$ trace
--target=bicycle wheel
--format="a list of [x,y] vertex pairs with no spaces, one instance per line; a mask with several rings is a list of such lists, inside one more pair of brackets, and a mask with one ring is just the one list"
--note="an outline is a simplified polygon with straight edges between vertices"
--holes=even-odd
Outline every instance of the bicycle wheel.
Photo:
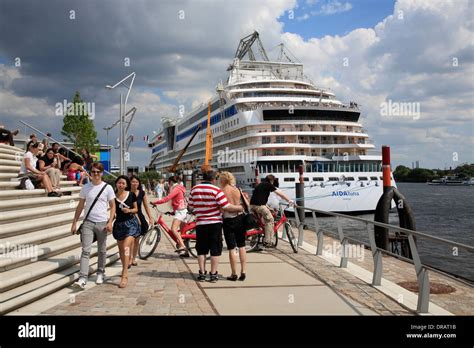
[[[182,238],[184,239],[183,241],[189,253],[195,258],[197,258],[197,252],[195,247],[196,243],[196,239],[194,238]],[[194,229],[190,230],[189,230],[184,234],[188,235],[192,234],[196,234],[196,230]]]
[[[183,243],[184,241],[185,246],[190,254],[195,258],[197,258],[198,255],[196,249],[196,239],[194,238],[183,238]],[[186,231],[186,235],[194,234],[195,235],[196,234],[196,230],[194,229],[190,229],[192,230]],[[206,256],[206,260],[208,260],[210,259],[210,255],[208,253]]]
[[261,234],[254,234],[252,235],[246,236],[245,240],[246,244],[245,246],[246,250],[246,252],[250,252],[255,251],[260,241]]
[[299,252],[298,251],[298,244],[297,246],[298,241],[294,234],[293,229],[289,223],[287,221],[284,225],[284,228],[290,245],[294,252],[295,253]]
[[155,226],[146,232],[146,234],[140,239],[138,254],[140,259],[146,259],[153,254],[159,243],[161,239],[161,231],[159,227]]

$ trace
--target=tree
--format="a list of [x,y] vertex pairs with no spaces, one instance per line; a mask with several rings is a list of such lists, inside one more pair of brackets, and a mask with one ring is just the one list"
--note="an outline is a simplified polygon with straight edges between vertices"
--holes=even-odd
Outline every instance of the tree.
[[87,111],[86,104],[82,100],[78,91],[76,91],[73,102],[68,104],[67,110],[64,110],[63,126],[61,134],[67,137],[70,142],[74,143],[74,147],[76,151],[84,148],[91,152],[96,152],[98,149],[97,143],[98,145],[97,133],[94,124]]

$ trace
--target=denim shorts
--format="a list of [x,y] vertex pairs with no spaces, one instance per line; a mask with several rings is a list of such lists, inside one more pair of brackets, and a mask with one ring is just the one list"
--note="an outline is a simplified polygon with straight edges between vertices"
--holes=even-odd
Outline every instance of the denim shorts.
[[115,221],[114,223],[113,230],[113,237],[117,240],[124,240],[125,238],[130,236],[135,238],[139,236],[141,234],[141,230],[138,221],[136,217],[134,217],[130,219],[125,221],[119,222]]

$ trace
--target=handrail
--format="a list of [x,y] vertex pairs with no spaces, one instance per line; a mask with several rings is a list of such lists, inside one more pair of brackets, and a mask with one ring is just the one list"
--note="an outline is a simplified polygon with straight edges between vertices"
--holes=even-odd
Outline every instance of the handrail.
[[[382,263],[382,254],[396,255],[391,252],[380,248],[375,244],[375,231],[369,227],[372,225],[401,232],[407,235],[410,251],[412,256],[412,260],[404,259],[414,264],[418,281],[419,289],[418,295],[417,312],[422,313],[428,313],[429,305],[430,286],[428,274],[428,270],[434,270],[436,269],[422,263],[417,248],[414,237],[418,237],[428,239],[432,241],[464,249],[474,253],[474,246],[472,246],[438,237],[432,236],[426,233],[412,230],[359,217],[338,213],[331,212],[300,206],[294,206],[296,224],[299,231],[298,236],[298,247],[302,246],[304,241],[304,230],[302,226],[307,225],[313,226],[317,235],[317,246],[316,255],[322,255],[324,239],[323,236],[325,232],[319,228],[316,213],[336,217],[337,228],[337,232],[331,234],[340,240],[343,252],[341,256],[340,267],[345,269],[347,266],[348,258],[345,252],[345,246],[349,240],[360,243],[367,246],[367,243],[345,235],[339,220],[343,218],[365,223],[370,243],[369,243],[374,261],[374,268],[372,281],[372,285],[377,286],[381,285],[382,274],[383,270]],[[300,220],[297,209],[303,209],[303,214],[307,211],[312,212],[313,225]],[[288,205],[281,202],[280,205]]]
[[[37,132],[53,141],[53,142],[58,143],[61,147],[66,149],[74,154],[78,156],[82,156],[80,154],[70,149],[64,145],[63,144],[63,143],[49,136],[45,133],[30,125],[26,122],[21,120],[19,122],[34,130],[36,132]],[[104,169],[104,172],[116,178],[118,177],[114,174]]]

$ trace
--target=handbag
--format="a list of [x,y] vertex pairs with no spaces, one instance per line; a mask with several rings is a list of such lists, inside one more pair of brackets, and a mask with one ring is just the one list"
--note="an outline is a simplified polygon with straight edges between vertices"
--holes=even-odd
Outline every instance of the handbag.
[[250,213],[250,209],[245,200],[242,193],[242,190],[239,188],[241,198],[244,208],[244,215],[243,219],[244,225],[246,230],[253,229],[258,227],[258,221],[254,214]]
[[[100,196],[105,189],[108,184],[106,182],[105,184],[99,192],[88,211],[83,221],[85,221],[86,221],[89,215],[97,201]],[[81,234],[82,236],[82,231],[84,223],[85,222],[82,222],[78,229],[77,228],[76,234]],[[96,235],[94,232],[93,243],[97,240]]]

